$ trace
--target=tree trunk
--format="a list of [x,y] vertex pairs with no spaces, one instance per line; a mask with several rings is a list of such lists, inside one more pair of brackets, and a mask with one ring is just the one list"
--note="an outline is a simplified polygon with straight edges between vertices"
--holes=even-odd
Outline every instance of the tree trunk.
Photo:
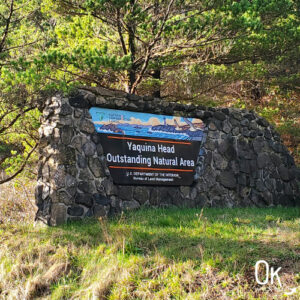
[[[160,85],[157,85],[156,84],[155,89],[152,94],[153,97],[157,97],[160,98],[161,96]],[[159,69],[155,69],[157,70],[154,70],[151,74],[154,79],[159,79],[160,81],[161,77],[161,70]]]
[[[133,93],[132,88],[136,80],[136,76],[137,68],[136,64],[134,64],[134,62],[136,58],[136,52],[135,37],[135,33],[136,25],[134,22],[134,21],[129,23],[128,26],[128,45],[129,51],[131,55],[131,59],[132,65],[128,75],[128,85],[129,93]],[[131,0],[130,2],[132,6],[135,4],[135,0]]]

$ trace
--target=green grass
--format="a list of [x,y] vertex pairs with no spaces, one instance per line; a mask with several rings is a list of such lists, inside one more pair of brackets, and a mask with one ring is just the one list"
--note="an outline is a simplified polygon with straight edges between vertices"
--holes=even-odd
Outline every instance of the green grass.
[[[57,228],[39,227],[23,224],[0,224],[0,298],[55,299],[128,299],[287,299],[284,295],[291,288],[299,286],[300,278],[300,208],[268,208],[218,209],[206,208],[202,213],[200,209],[146,209],[129,213],[107,220],[86,220],[82,222],[73,222]],[[282,267],[280,273],[283,287],[267,285],[263,287],[256,284],[254,277],[254,268],[256,261],[263,259],[275,268]],[[300,286],[295,294],[288,299],[300,299]]]

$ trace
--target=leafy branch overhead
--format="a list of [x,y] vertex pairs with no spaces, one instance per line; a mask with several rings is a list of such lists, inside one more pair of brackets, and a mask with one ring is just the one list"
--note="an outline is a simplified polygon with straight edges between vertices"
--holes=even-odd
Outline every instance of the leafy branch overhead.
[[25,136],[30,145],[34,145],[37,138],[38,117],[37,106],[44,95],[58,89],[67,92],[78,85],[95,86],[124,90],[130,93],[151,94],[157,97],[196,101],[203,96],[227,92],[230,85],[243,82],[250,86],[251,97],[258,98],[262,95],[261,86],[277,86],[281,89],[299,90],[300,48],[300,2],[295,0],[242,0],[238,1],[220,0],[112,0],[1,0],[0,7],[0,137],[7,150],[14,144],[21,162],[25,160],[30,150],[23,145]]

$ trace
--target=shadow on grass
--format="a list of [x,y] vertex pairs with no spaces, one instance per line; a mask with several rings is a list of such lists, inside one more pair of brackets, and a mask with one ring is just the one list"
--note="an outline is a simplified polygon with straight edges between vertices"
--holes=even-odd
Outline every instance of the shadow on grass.
[[[87,220],[74,222],[55,228],[48,228],[41,232],[34,233],[44,240],[51,239],[54,245],[66,245],[71,242],[78,247],[85,246],[92,250],[102,245],[125,257],[134,255],[143,256],[149,256],[157,254],[177,262],[191,260],[197,265],[203,262],[219,269],[233,273],[237,273],[254,266],[257,260],[263,259],[271,261],[275,264],[281,261],[289,261],[299,267],[300,251],[296,249],[286,241],[276,240],[276,230],[282,227],[283,231],[287,230],[287,235],[291,231],[300,231],[300,208],[276,208],[268,209],[246,208],[244,209],[206,209],[202,215],[200,209],[146,209],[129,213],[100,222],[96,220]],[[266,234],[274,237],[271,242],[265,239]]]

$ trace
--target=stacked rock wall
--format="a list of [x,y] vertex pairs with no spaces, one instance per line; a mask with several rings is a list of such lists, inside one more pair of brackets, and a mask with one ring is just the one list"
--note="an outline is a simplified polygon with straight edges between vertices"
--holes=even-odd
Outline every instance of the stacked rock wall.
[[[57,94],[47,100],[44,104],[40,137],[40,158],[36,196],[38,209],[37,218],[51,225],[61,224],[69,220],[93,216],[98,217],[116,213],[124,210],[137,208],[143,205],[167,207],[171,205],[192,207],[213,206],[223,207],[252,206],[299,205],[299,172],[292,157],[282,143],[279,136],[266,120],[249,111],[230,108],[211,108],[167,102],[157,98],[137,96],[98,88],[91,90],[80,90],[68,97]],[[96,132],[89,113],[89,107],[100,107],[159,114],[201,118],[207,126],[206,139],[204,144],[205,156],[198,160],[193,184],[189,186],[133,186],[115,185],[110,176],[101,145],[101,136]]]

